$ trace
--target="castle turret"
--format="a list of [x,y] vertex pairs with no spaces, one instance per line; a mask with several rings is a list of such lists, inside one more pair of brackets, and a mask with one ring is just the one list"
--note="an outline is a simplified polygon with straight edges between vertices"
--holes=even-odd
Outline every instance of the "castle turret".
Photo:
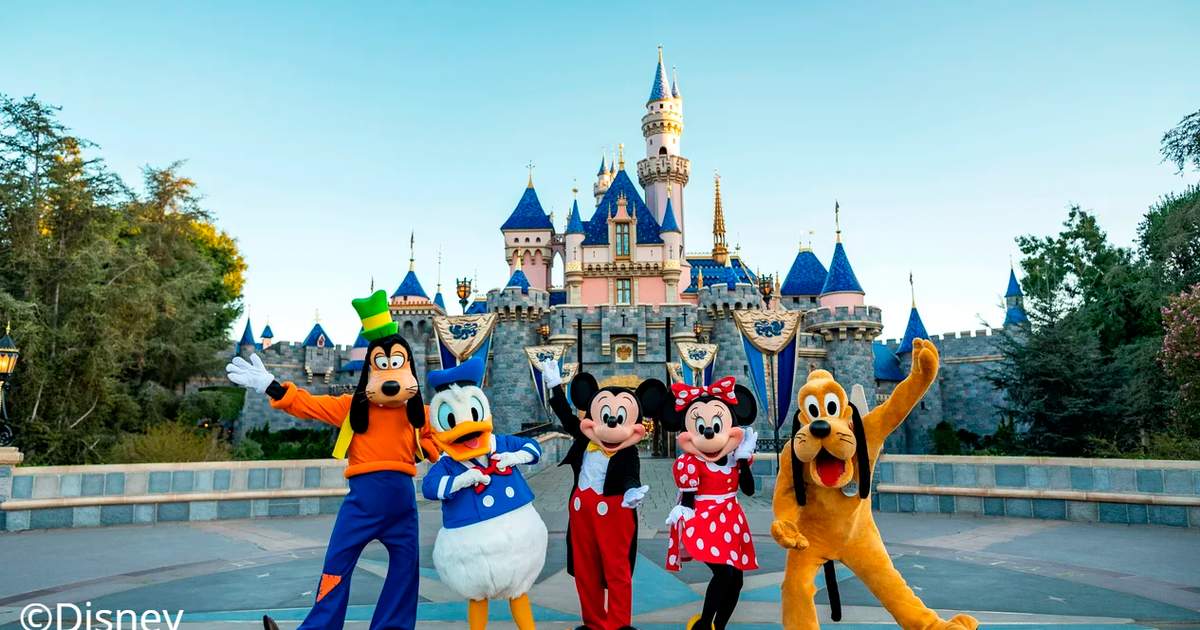
[[248,317],[242,336],[238,342],[239,352],[248,347],[252,352],[256,346],[256,344],[252,331],[251,323]]
[[830,266],[824,283],[822,287],[819,302],[821,307],[846,306],[860,306],[864,304],[865,292],[856,277],[845,250],[842,240],[840,226],[840,207],[835,203],[836,243]]
[[1015,275],[1015,271],[1010,266],[1010,275],[1008,285],[1005,296],[1005,303],[1006,311],[1005,315],[1004,326],[1019,325],[1028,323],[1028,319],[1023,306],[1023,292]]
[[[684,188],[688,182],[690,171],[690,161],[680,155],[680,140],[683,129],[682,98],[668,80],[660,45],[658,59],[645,114],[642,119],[642,132],[646,142],[646,158],[639,161],[637,166],[639,182],[646,192],[646,203],[653,213],[656,221],[661,224],[664,217],[668,194],[671,198],[676,220],[682,235],[686,235],[686,226],[684,202]],[[668,183],[675,184],[668,193]]]
[[679,284],[681,272],[681,263],[684,259],[682,241],[682,234],[675,217],[672,200],[668,197],[666,209],[660,231],[660,235],[663,241],[664,258],[662,268],[662,274],[666,299],[667,302],[679,302]]
[[802,243],[790,269],[780,288],[780,304],[787,308],[799,310],[806,310],[817,307],[819,297],[823,290],[828,271],[814,253],[811,247]]
[[720,179],[719,174],[714,173],[714,195],[713,228],[712,260],[723,267],[728,261],[728,250],[726,240],[726,234],[720,187]]
[[273,342],[274,334],[269,322],[263,330],[260,336],[261,344],[264,349],[269,348]]
[[518,269],[522,270],[534,287],[545,290],[550,286],[553,255],[554,228],[551,220],[541,206],[532,181],[532,167],[530,167],[530,175],[527,186],[513,211],[501,227],[505,245],[505,258],[509,265],[509,274]]
[[614,173],[610,171],[606,163],[605,157],[602,153],[600,165],[597,175],[597,179],[593,187],[595,202],[598,205],[611,184],[612,178]]
[[577,201],[576,199],[568,216],[564,239],[564,278],[567,291],[567,304],[582,304],[583,267],[582,262],[582,247],[585,235]]
[[[939,378],[934,380],[917,406],[912,412],[899,431],[889,437],[888,445],[898,451],[908,453],[926,453],[932,451],[932,441],[929,431],[943,418],[942,397]],[[895,352],[901,372],[906,376],[911,372],[913,343],[917,339],[931,340],[919,313],[916,302],[912,273],[909,277],[912,302],[904,336]]]

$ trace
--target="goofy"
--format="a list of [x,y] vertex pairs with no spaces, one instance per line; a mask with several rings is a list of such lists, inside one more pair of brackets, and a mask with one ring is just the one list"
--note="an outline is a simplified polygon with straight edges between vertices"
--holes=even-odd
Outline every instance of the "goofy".
[[[345,473],[349,488],[333,527],[313,607],[299,628],[303,630],[342,629],[349,599],[351,576],[362,550],[371,540],[379,540],[389,551],[389,566],[370,629],[415,629],[418,592],[418,524],[414,483],[415,465],[426,453],[430,459],[437,459],[437,451],[425,427],[425,412],[411,347],[397,332],[397,326],[390,315],[385,291],[352,302],[363,323],[363,337],[369,340],[366,361],[355,393],[338,396],[315,396],[291,383],[278,383],[255,354],[249,362],[237,356],[227,367],[228,378],[236,384],[269,395],[272,407],[299,418],[317,420],[340,428],[334,456],[350,458]],[[270,630],[277,628],[271,617],[264,617],[264,627]]]

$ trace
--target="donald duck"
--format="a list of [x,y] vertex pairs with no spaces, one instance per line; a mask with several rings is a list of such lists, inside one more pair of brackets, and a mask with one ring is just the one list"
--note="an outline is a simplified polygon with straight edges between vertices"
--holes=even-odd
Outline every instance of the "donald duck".
[[537,441],[510,435],[494,435],[489,401],[480,387],[485,363],[478,356],[452,368],[429,373],[429,383],[436,391],[428,408],[434,441],[443,454],[425,475],[421,489],[426,499],[442,501],[443,526],[436,538],[432,560],[442,582],[468,600],[468,625],[471,630],[483,630],[486,626],[490,599],[507,599],[514,622],[519,630],[534,630],[535,625],[528,593],[545,562],[548,535],[546,526],[532,504],[533,493],[516,466],[536,463],[542,455]]

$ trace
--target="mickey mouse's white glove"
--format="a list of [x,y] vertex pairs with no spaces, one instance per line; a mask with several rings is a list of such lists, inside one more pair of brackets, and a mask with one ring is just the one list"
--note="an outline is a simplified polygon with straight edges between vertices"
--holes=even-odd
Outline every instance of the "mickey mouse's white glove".
[[755,451],[758,437],[757,432],[751,427],[748,426],[744,428],[744,434],[742,442],[736,447],[733,453],[735,460],[746,460],[752,457]]
[[552,388],[562,384],[562,380],[561,371],[558,362],[554,360],[547,360],[540,363],[541,370],[546,388]]
[[490,484],[491,477],[483,473],[478,469],[472,468],[456,476],[453,480],[451,486],[451,492],[456,492],[465,488],[472,487],[478,484],[486,485]]
[[677,522],[681,520],[685,521],[691,519],[695,513],[694,509],[681,505],[676,505],[670,512],[666,520],[666,525],[672,526]]
[[518,451],[495,453],[490,457],[496,463],[496,467],[502,471],[507,469],[515,465],[527,464],[533,460],[533,455],[524,449]]
[[252,354],[249,362],[240,357],[235,357],[226,367],[227,377],[234,383],[242,387],[255,390],[260,393],[265,393],[267,389],[275,379],[272,374],[267,371],[262,361],[257,354]]
[[644,485],[639,487],[631,488],[624,493],[621,506],[625,508],[635,509],[640,506],[649,490],[649,485]]

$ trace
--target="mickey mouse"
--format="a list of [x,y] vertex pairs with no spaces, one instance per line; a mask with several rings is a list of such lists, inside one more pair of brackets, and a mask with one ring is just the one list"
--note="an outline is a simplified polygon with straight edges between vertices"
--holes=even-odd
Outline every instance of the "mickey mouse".
[[683,561],[695,559],[706,563],[713,574],[706,593],[701,613],[691,618],[685,627],[724,630],[737,604],[743,584],[743,572],[758,567],[748,521],[737,499],[738,488],[749,497],[755,493],[754,482],[750,466],[758,436],[750,425],[757,414],[757,405],[751,391],[726,376],[708,386],[673,383],[674,404],[663,417],[664,425],[668,430],[681,431],[676,441],[682,453],[672,467],[676,483],[680,490],[680,504],[673,508],[666,521],[670,529],[667,570],[678,571]]
[[575,579],[584,625],[576,630],[632,630],[632,575],[636,550],[637,520],[636,509],[650,489],[640,481],[640,463],[637,446],[647,432],[642,422],[644,413],[655,417],[670,404],[670,395],[663,382],[653,379],[644,380],[635,390],[619,387],[600,387],[592,375],[580,372],[570,383],[570,401],[585,414],[581,417],[568,405],[557,361],[545,361],[541,367],[546,386],[552,389],[551,407],[574,442],[561,463],[572,466],[575,483],[570,500],[567,536],[568,571]]

